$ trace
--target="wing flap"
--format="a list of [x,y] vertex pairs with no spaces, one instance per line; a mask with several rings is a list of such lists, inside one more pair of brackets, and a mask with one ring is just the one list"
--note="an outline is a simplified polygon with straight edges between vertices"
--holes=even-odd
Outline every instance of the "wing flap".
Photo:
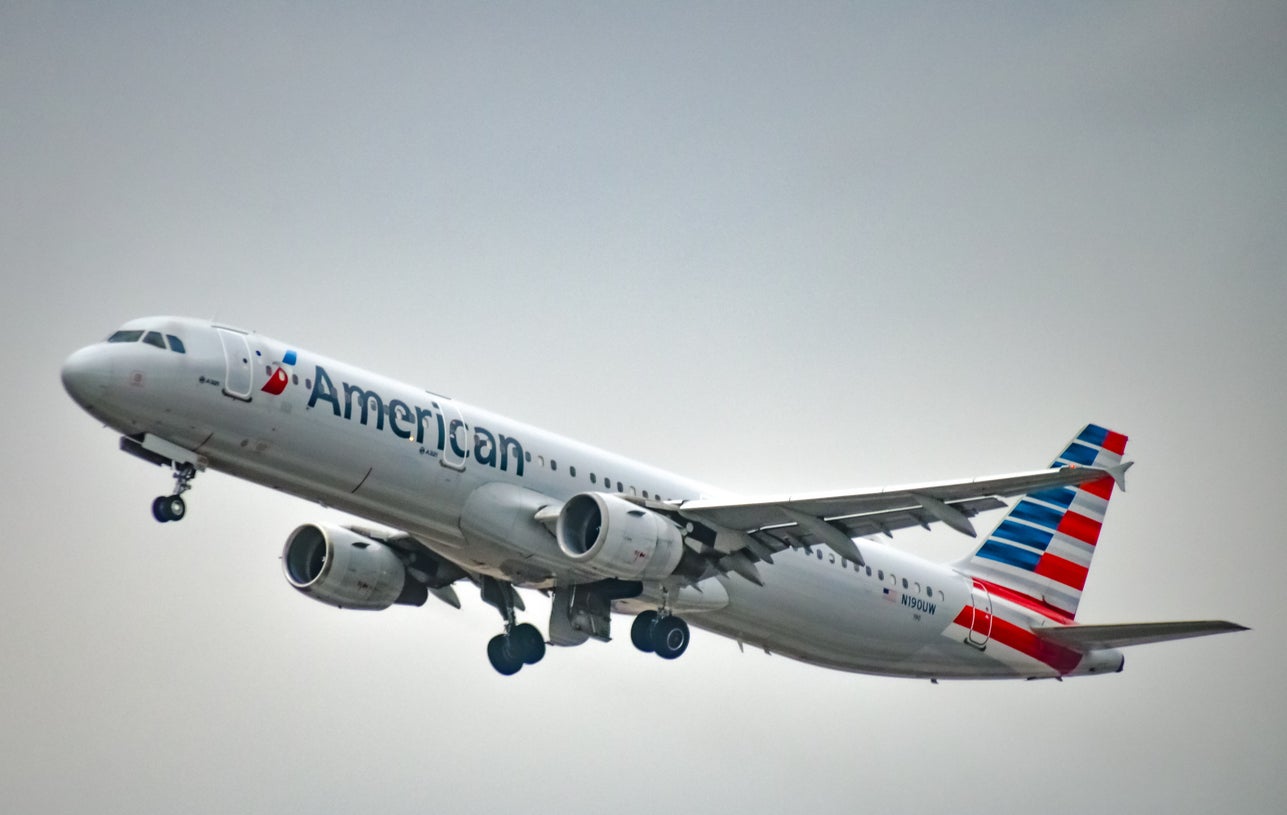
[[680,513],[693,520],[708,521],[724,528],[746,531],[779,524],[793,523],[795,519],[779,508],[785,508],[833,522],[851,519],[863,519],[875,525],[874,532],[880,532],[879,523],[883,516],[913,515],[912,525],[938,521],[937,517],[927,510],[921,496],[960,510],[962,503],[991,498],[986,507],[974,506],[975,510],[1002,506],[997,499],[1062,486],[1071,486],[1104,477],[1109,473],[1099,468],[1066,466],[1052,469],[974,479],[854,491],[783,496],[737,501],[699,500],[682,502]]
[[967,519],[985,510],[1003,507],[1002,498],[1055,487],[1075,485],[1105,477],[1106,471],[1092,467],[1067,466],[1018,474],[858,491],[812,494],[732,501],[700,500],[646,506],[707,530],[707,537],[712,539],[711,554],[726,555],[738,550],[760,561],[765,555],[744,543],[749,540],[757,541],[773,553],[788,548],[825,545],[843,557],[862,563],[861,553],[850,542],[853,538],[888,535],[894,530],[942,522],[969,535],[974,532]]
[[1035,629],[1034,633],[1043,640],[1072,648],[1082,652],[1099,649],[1116,648],[1248,630],[1245,626],[1226,621],[1207,620],[1201,621],[1164,622],[1097,625],[1076,625],[1061,627]]
[[1072,486],[1107,477],[1108,470],[1087,466],[1071,465],[1015,474],[895,487],[735,500],[704,499],[675,502],[658,502],[634,499],[639,504],[667,516],[689,529],[684,541],[719,571],[745,573],[742,562],[726,561],[733,554],[743,555],[750,566],[759,561],[771,561],[772,555],[785,549],[826,545],[842,557],[862,565],[861,549],[852,544],[852,539],[880,535],[892,536],[894,530],[941,522],[965,534],[974,535],[968,519],[983,511],[1006,506],[1001,499],[1057,487]]

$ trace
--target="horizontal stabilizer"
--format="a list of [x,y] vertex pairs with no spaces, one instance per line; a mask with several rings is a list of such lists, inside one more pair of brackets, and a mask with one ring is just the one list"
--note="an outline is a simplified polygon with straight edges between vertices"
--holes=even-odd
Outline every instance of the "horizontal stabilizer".
[[1115,648],[1247,630],[1245,626],[1225,621],[1210,620],[1204,621],[1166,622],[1099,625],[1080,625],[1037,629],[1033,632],[1041,639],[1080,651]]

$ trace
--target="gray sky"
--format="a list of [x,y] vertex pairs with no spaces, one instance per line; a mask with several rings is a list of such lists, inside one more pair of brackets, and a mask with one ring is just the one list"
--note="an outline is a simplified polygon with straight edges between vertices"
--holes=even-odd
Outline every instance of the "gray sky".
[[[781,811],[916,808],[924,811],[1081,812],[1091,800],[1116,810],[1281,812],[1287,799],[1282,529],[1287,275],[1287,9],[1277,3],[851,4],[442,4],[78,4],[0,2],[0,265],[8,395],[0,402],[6,586],[0,596],[0,790],[13,811],[63,813],[354,811]],[[305,520],[343,521],[338,514],[212,473],[199,478],[183,524],[158,526],[148,511],[167,474],[129,457],[61,392],[60,360],[130,318],[162,312],[218,317],[747,494],[867,486],[1041,467],[1087,419],[1130,434],[1131,489],[1114,502],[1078,618],[1088,623],[1219,617],[1253,626],[1250,633],[1131,650],[1123,675],[1057,683],[931,684],[836,673],[753,652],[699,631],[684,659],[666,665],[617,642],[553,651],[540,666],[503,680],[483,656],[500,619],[470,592],[460,613],[439,604],[370,614],[331,610],[288,589],[277,560],[285,535]],[[971,542],[946,530],[894,543],[947,561],[968,552]],[[544,629],[549,606],[533,595],[528,616]]]

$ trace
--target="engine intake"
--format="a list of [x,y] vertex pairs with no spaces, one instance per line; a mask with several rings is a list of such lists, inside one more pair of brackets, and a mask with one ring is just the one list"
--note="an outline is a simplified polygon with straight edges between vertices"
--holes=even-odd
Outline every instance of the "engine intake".
[[339,608],[382,610],[394,604],[422,605],[427,598],[427,588],[422,584],[409,578],[404,563],[394,551],[385,545],[346,529],[306,523],[293,531],[284,546],[282,561],[286,578],[293,587],[313,599]]
[[674,574],[684,553],[683,534],[679,527],[667,518],[614,495],[602,493],[581,493],[568,500],[561,511],[556,526],[558,543],[564,555],[603,577],[630,580],[658,580]]

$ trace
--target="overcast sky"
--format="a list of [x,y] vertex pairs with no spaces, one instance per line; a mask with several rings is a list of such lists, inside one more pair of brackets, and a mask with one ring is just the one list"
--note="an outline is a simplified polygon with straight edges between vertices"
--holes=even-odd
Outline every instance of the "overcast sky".
[[[4,541],[0,546],[0,793],[11,812],[649,812],[911,811],[1278,813],[1287,805],[1283,507],[1287,388],[1287,8],[1280,3],[838,4],[0,3],[0,296],[7,389],[0,405]],[[1130,491],[1114,501],[1079,615],[1087,623],[1223,617],[1254,627],[1250,633],[1131,649],[1124,674],[1064,682],[939,684],[838,673],[752,652],[703,632],[674,664],[637,654],[627,640],[552,651],[541,665],[505,680],[483,655],[501,620],[469,590],[460,612],[439,604],[370,613],[334,611],[287,588],[277,556],[295,525],[345,516],[213,473],[198,478],[183,524],[156,525],[148,505],[171,485],[165,472],[116,451],[116,439],[68,400],[57,378],[62,359],[131,318],[152,313],[217,317],[746,494],[893,484],[1042,467],[1088,419],[1130,434]],[[945,561],[970,551],[969,540],[945,529],[892,543]],[[527,616],[545,630],[548,604],[532,595]]]

